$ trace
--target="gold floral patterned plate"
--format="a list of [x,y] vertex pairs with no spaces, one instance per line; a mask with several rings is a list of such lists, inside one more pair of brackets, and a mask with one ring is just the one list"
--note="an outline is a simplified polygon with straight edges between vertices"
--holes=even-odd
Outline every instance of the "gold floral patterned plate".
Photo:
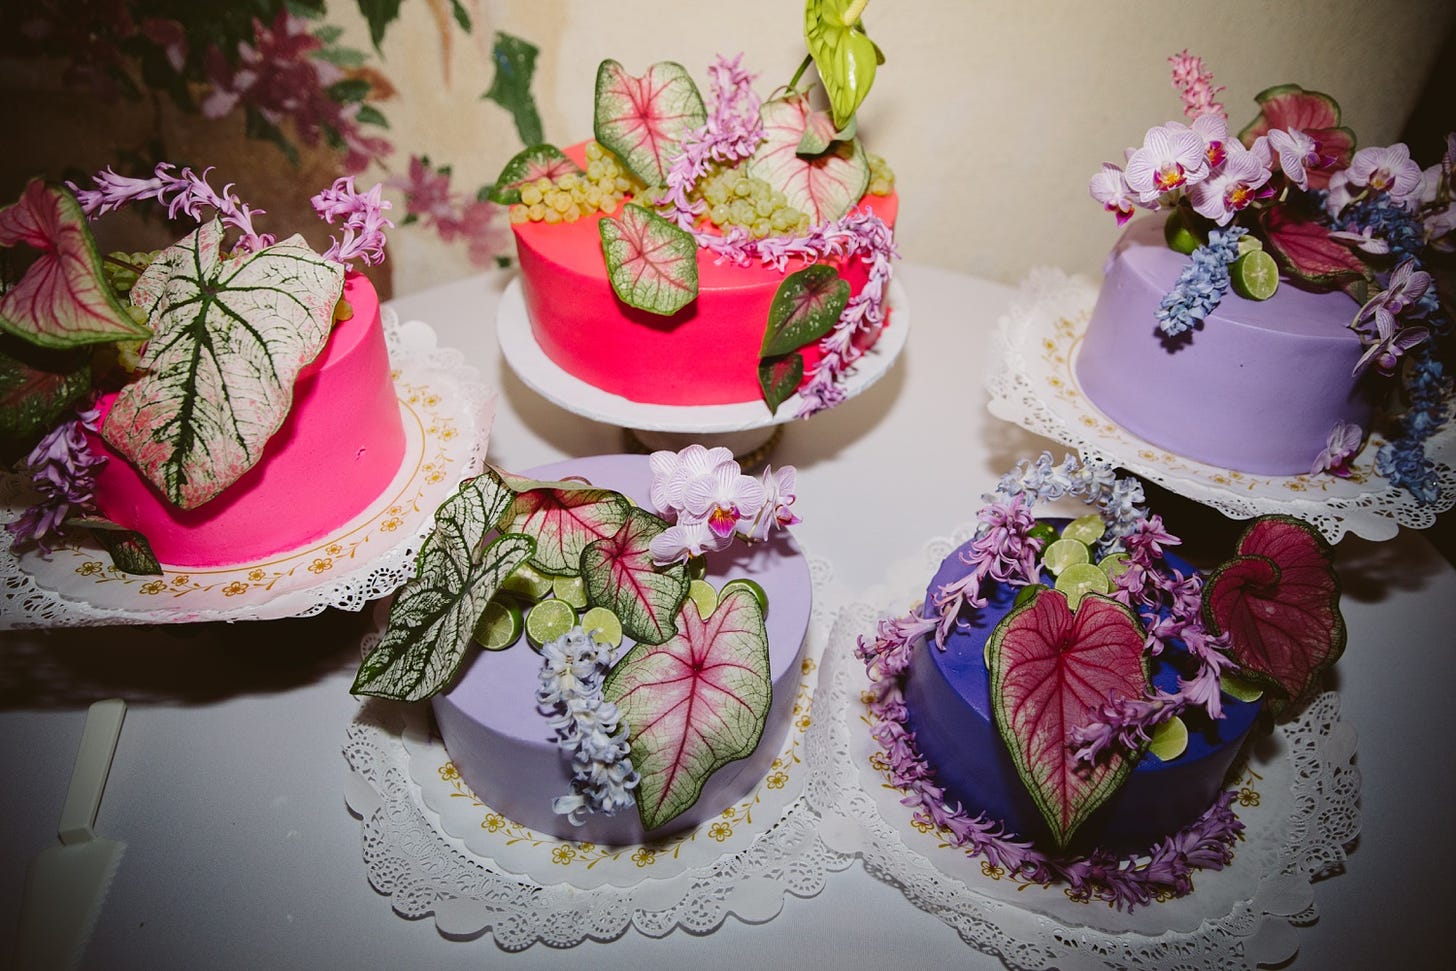
[[[431,526],[434,509],[466,478],[482,468],[496,401],[456,350],[438,348],[433,330],[419,320],[399,324],[390,308],[384,308],[385,328],[406,441],[401,467],[383,493],[363,512],[322,539],[265,560],[210,569],[175,569],[164,566],[162,577],[131,576],[116,569],[97,545],[74,541],[45,557],[30,551],[17,558],[4,548],[0,554],[0,628],[172,623],[309,616],[331,606],[356,610],[396,589],[411,573],[418,544]],[[17,518],[26,506],[26,483],[17,475],[0,478],[0,523]]]

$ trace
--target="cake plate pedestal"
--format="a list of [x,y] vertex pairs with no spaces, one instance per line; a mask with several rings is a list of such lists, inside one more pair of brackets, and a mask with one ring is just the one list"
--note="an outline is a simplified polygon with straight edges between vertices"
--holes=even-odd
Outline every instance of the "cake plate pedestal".
[[[585,418],[623,428],[632,451],[679,450],[689,444],[727,447],[746,468],[757,465],[766,457],[782,433],[782,426],[798,417],[804,402],[797,392],[771,413],[762,401],[696,406],[681,406],[640,403],[602,390],[565,371],[545,354],[532,333],[519,278],[507,285],[496,316],[499,345],[509,366],[528,387],[560,407]],[[889,286],[890,316],[877,342],[855,362],[841,386],[847,400],[865,391],[887,373],[905,346],[910,326],[909,302],[898,280]]]
[[1251,474],[1198,462],[1146,442],[1109,419],[1085,396],[1076,377],[1075,364],[1098,291],[1090,281],[1052,269],[1038,269],[1022,283],[1020,297],[999,324],[992,370],[987,375],[990,411],[998,417],[1076,449],[1086,459],[1106,461],[1238,520],[1265,514],[1287,514],[1311,523],[1333,544],[1348,532],[1378,542],[1394,537],[1400,525],[1422,530],[1434,524],[1437,515],[1456,505],[1456,422],[1449,422],[1426,442],[1426,455],[1436,466],[1438,481],[1436,501],[1423,503],[1405,489],[1392,486],[1375,471],[1375,457],[1386,440],[1374,432],[1353,464],[1349,479],[1326,474],[1281,476]]

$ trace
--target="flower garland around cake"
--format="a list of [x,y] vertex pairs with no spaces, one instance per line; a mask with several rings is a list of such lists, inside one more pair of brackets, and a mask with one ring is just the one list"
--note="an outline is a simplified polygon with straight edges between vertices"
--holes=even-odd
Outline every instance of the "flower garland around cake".
[[[1173,349],[1191,340],[1230,289],[1251,300],[1271,298],[1282,282],[1312,291],[1344,290],[1354,301],[1349,325],[1366,349],[1351,374],[1379,379],[1397,427],[1376,458],[1379,473],[1427,504],[1439,500],[1438,471],[1424,450],[1427,440],[1450,418],[1453,297],[1456,293],[1451,256],[1456,246],[1456,133],[1448,134],[1442,159],[1422,170],[1404,143],[1355,149],[1355,133],[1341,125],[1340,107],[1331,96],[1287,83],[1258,93],[1259,115],[1231,138],[1226,108],[1215,100],[1220,91],[1202,60],[1185,52],[1171,57],[1173,84],[1180,92],[1189,124],[1173,121],[1147,130],[1142,146],[1126,149],[1126,169],[1108,162],[1089,182],[1089,193],[1124,225],[1138,208],[1168,212],[1164,235],[1170,247],[1191,259],[1156,313],[1161,338]],[[1334,424],[1311,472],[1346,476],[1369,430],[1343,420]]]
[[[856,134],[855,112],[868,92],[883,54],[865,32],[861,16],[868,0],[807,0],[805,35],[809,53],[788,85],[761,103],[739,58],[720,58],[708,69],[713,99],[710,112],[689,73],[676,62],[659,62],[637,77],[612,60],[602,61],[596,78],[595,142],[588,144],[585,171],[551,144],[530,146],[505,165],[490,196],[511,208],[512,221],[570,222],[596,210],[607,214],[599,223],[603,256],[613,290],[625,305],[670,317],[698,295],[697,249],[740,267],[756,263],[786,273],[791,258],[810,264],[784,277],[765,322],[758,377],[762,397],[772,412],[798,390],[802,418],[843,401],[842,381],[884,325],[895,249],[889,225],[859,203],[866,194],[889,195],[895,177],[881,158],[866,153]],[[835,267],[855,260],[867,265],[868,281],[856,295]],[[801,80],[812,62],[830,105],[819,109]],[[803,349],[817,342],[822,355],[805,383]]]
[[[1215,721],[1222,716],[1222,692],[1247,701],[1260,698],[1271,712],[1307,695],[1322,671],[1338,659],[1346,641],[1329,547],[1309,526],[1285,516],[1257,519],[1242,536],[1237,555],[1205,580],[1195,572],[1187,575],[1165,563],[1162,549],[1180,543],[1142,505],[1142,486],[1102,465],[1080,464],[1069,455],[1059,466],[1045,453],[1005,475],[987,501],[965,560],[967,576],[934,592],[933,609],[881,621],[872,639],[861,636],[857,652],[872,678],[873,735],[886,754],[891,779],[924,820],[945,832],[951,843],[1017,878],[1044,885],[1062,880],[1073,899],[1100,899],[1127,909],[1191,891],[1193,870],[1226,866],[1242,827],[1231,807],[1233,792],[1223,792],[1198,819],[1140,854],[1126,858],[1101,850],[1074,857],[1063,852],[1077,827],[1115,792],[1151,744],[1162,759],[1175,758],[1188,734],[1178,715],[1199,708]],[[1021,587],[1014,606],[993,630],[986,649],[995,722],[1020,777],[1053,835],[1053,852],[1045,852],[995,820],[949,801],[908,726],[903,684],[916,644],[928,636],[939,646],[949,631],[985,606],[987,581]],[[1098,510],[1061,530],[1032,516],[1033,505],[1073,495]],[[1082,680],[1096,698],[1053,739],[1034,726],[1053,710],[1077,711],[1071,680]],[[1190,659],[1171,693],[1152,686],[1147,660],[1174,651]],[[1054,588],[1039,582],[1045,572],[1056,578]]]
[[[351,177],[341,178],[311,199],[320,218],[343,229],[325,254],[314,253],[299,235],[280,241],[255,229],[254,218],[264,213],[242,202],[229,185],[218,193],[203,175],[162,162],[149,178],[128,178],[107,169],[94,177],[92,189],[31,180],[16,202],[0,211],[0,247],[29,246],[36,254],[22,276],[0,279],[0,443],[21,464],[41,498],[7,527],[14,550],[36,547],[45,555],[69,530],[87,531],[107,550],[118,568],[137,575],[162,573],[145,535],[99,515],[93,496],[99,472],[110,459],[94,452],[86,433],[95,433],[137,468],[159,493],[181,511],[204,507],[259,462],[265,446],[290,413],[294,380],[327,344],[334,324],[353,315],[343,295],[345,272],[357,261],[371,266],[382,262],[390,203],[381,199],[379,186],[361,193]],[[165,250],[100,255],[87,221],[146,199],[160,204],[170,220],[185,216],[199,227]],[[117,395],[104,421],[95,401],[108,391]]]
[[434,530],[421,547],[416,574],[396,595],[381,642],[364,658],[353,686],[354,693],[407,701],[420,701],[448,688],[474,645],[487,652],[472,663],[490,663],[489,652],[516,649],[523,640],[543,656],[537,691],[538,710],[572,764],[572,790],[553,800],[552,810],[579,825],[586,813],[612,814],[635,801],[645,830],[658,828],[692,807],[710,774],[755,750],[763,734],[772,692],[765,614],[769,595],[746,576],[730,579],[717,589],[704,578],[704,554],[725,549],[734,541],[757,542],[794,523],[795,469],[767,470],[757,479],[744,474],[728,449],[693,446],[651,454],[651,500],[663,517],[638,507],[623,494],[581,481],[534,481],[489,470],[465,483],[436,513]]

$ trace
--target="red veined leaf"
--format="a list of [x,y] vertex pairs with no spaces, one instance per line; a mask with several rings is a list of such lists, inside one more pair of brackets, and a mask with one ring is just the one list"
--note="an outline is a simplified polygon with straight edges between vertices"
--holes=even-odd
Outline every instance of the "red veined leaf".
[[771,413],[776,414],[777,408],[796,391],[804,377],[805,367],[802,355],[796,352],[783,357],[762,359],[759,365],[759,381],[762,395]]
[[1256,139],[1274,129],[1299,129],[1314,140],[1319,154],[1331,160],[1327,166],[1307,168],[1310,188],[1326,188],[1331,172],[1348,166],[1354,150],[1355,136],[1352,130],[1340,125],[1341,111],[1335,99],[1321,92],[1307,91],[1297,84],[1286,84],[1269,88],[1255,96],[1255,100],[1260,106],[1260,114],[1238,134],[1245,147],[1250,147]]
[[806,267],[786,277],[779,285],[770,308],[768,321],[760,351],[760,357],[774,357],[795,351],[826,335],[839,319],[849,298],[850,286],[831,265],[817,263]]
[[769,654],[762,608],[756,596],[748,589],[729,589],[706,621],[691,604],[681,612],[682,632],[659,646],[637,644],[608,674],[602,691],[605,699],[616,704],[630,730],[631,760],[641,779],[635,793],[643,826],[648,831],[671,821],[695,803],[707,778],[721,766],[752,753],[760,741],[772,699]]
[[1294,700],[1302,697],[1323,670],[1334,663],[1344,651],[1346,630],[1339,608],[1339,585],[1331,564],[1333,553],[1323,537],[1303,522],[1283,515],[1258,518],[1244,533],[1237,547],[1239,555],[1218,569],[1204,586],[1204,615],[1210,631],[1229,633],[1230,652],[1250,677]]
[[597,141],[617,155],[648,186],[666,184],[671,157],[678,149],[681,137],[706,121],[706,110],[700,94],[685,68],[674,62],[657,62],[641,77],[632,76],[616,61],[607,59],[599,67],[596,82],[594,132]]
[[869,185],[869,166],[859,139],[833,142],[826,153],[810,157],[797,154],[813,114],[806,94],[765,103],[760,110],[766,138],[749,162],[749,172],[785,195],[790,205],[808,214],[812,223],[830,222],[848,213],[863,195]]
[[665,316],[675,313],[697,296],[698,286],[696,244],[690,234],[637,204],[626,204],[620,217],[606,217],[597,222],[609,278],[617,296],[630,306]]
[[104,279],[97,249],[79,204],[69,192],[33,179],[25,188],[17,202],[0,210],[0,248],[23,243],[41,252],[17,284],[0,295],[0,328],[41,347],[60,348],[103,342],[146,339],[151,331],[134,320]]
[[621,494],[603,489],[567,489],[537,488],[517,495],[503,531],[533,536],[537,547],[529,563],[541,572],[553,576],[575,576],[580,570],[581,553],[590,542],[614,536],[625,522],[631,505]]
[[547,144],[538,144],[526,148],[511,159],[503,169],[489,193],[489,200],[506,206],[520,201],[520,188],[542,177],[552,181],[565,174],[582,172],[576,163],[554,146]]
[[1320,289],[1333,289],[1365,276],[1365,265],[1351,250],[1349,246],[1331,238],[1329,228],[1312,221],[1301,221],[1292,217],[1284,206],[1274,206],[1264,210],[1260,215],[1265,243],[1284,273]]
[[89,354],[49,351],[14,342],[18,356],[13,356],[0,346],[0,440],[28,444],[57,425],[92,388],[92,376]]
[[655,567],[649,548],[652,539],[667,527],[664,521],[640,508],[633,508],[615,536],[588,544],[581,556],[581,571],[589,605],[607,607],[617,615],[625,633],[636,641],[647,644],[661,644],[678,632],[676,618],[688,594],[689,582],[685,565],[680,563],[664,568]]
[[1099,594],[1085,594],[1074,614],[1061,591],[1043,589],[1001,621],[987,645],[993,710],[997,725],[1020,777],[1045,820],[1058,847],[1065,847],[1078,827],[1121,786],[1141,755],[1116,752],[1091,767],[1075,758],[1072,731],[1093,721],[1097,707],[1114,697],[1141,699],[1151,683],[1142,627],[1130,609]]

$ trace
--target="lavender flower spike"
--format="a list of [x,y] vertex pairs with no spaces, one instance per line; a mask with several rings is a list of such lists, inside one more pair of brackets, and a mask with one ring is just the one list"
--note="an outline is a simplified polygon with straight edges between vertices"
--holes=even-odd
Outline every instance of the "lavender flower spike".
[[96,476],[108,459],[91,451],[84,431],[95,431],[100,417],[99,409],[91,407],[78,412],[74,419],[59,424],[41,439],[27,456],[24,465],[42,499],[5,527],[12,537],[12,547],[21,548],[33,545],[45,554],[51,553],[50,539],[61,535],[66,518],[91,511]]
[[157,165],[151,179],[139,179],[120,176],[109,168],[93,177],[94,189],[81,189],[71,182],[66,185],[76,196],[88,218],[95,218],[134,202],[154,199],[167,207],[169,219],[175,219],[180,212],[201,223],[206,207],[215,210],[224,223],[241,231],[242,236],[236,247],[243,252],[255,252],[273,244],[277,240],[272,235],[257,234],[251,220],[266,211],[252,208],[233,195],[231,182],[218,194],[206,181],[210,168],[200,177],[189,168],[183,168],[179,175],[172,175],[173,164],[164,162]]
[[394,229],[394,224],[383,213],[393,205],[382,197],[382,184],[376,184],[367,194],[356,191],[353,176],[338,178],[332,186],[311,198],[311,204],[320,217],[332,225],[336,219],[343,219],[343,240],[335,239],[323,258],[348,265],[356,258],[373,267],[384,261],[385,229]]

